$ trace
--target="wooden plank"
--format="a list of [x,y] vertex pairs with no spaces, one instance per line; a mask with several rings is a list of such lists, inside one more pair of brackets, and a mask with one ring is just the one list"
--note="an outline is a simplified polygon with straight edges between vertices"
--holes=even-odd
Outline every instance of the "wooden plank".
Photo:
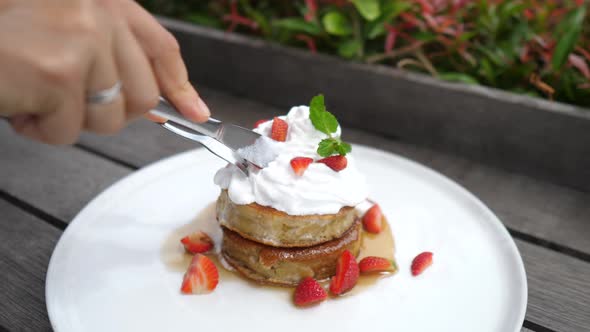
[[[383,149],[412,159],[443,173],[467,188],[486,203],[502,220],[510,228],[542,239],[549,240],[586,253],[590,253],[590,228],[587,224],[590,213],[590,194],[540,181],[532,178],[491,167],[462,158],[428,149],[418,147],[359,130],[344,128],[344,138],[353,142]],[[190,148],[191,144],[168,133],[154,125],[143,120],[136,123],[121,135],[107,138],[87,135],[82,138],[81,143],[113,157],[141,166],[180,151]],[[201,88],[200,91],[212,109],[214,115],[220,119],[244,126],[251,126],[256,120],[287,112],[289,109],[278,109],[209,89]]]
[[11,331],[50,331],[51,329],[47,314],[45,300],[45,277],[50,257],[61,231],[50,225],[1,200],[0,201],[0,262],[0,315],[0,325]]
[[162,128],[158,125],[143,119],[132,123],[119,134],[114,136],[101,136],[90,133],[83,133],[78,144],[87,149],[95,150],[122,161],[136,168],[139,168],[166,157],[188,150],[200,147],[197,143],[183,139],[176,135]]
[[590,192],[590,151],[587,144],[590,140],[590,111],[579,107],[555,103],[478,86],[459,85],[383,66],[368,66],[344,61],[328,56],[280,46],[242,36],[195,26],[172,20],[161,20],[177,36],[192,78],[201,84],[280,107],[285,107],[308,100],[315,94],[324,92],[331,108],[345,124],[384,135],[400,137],[407,141],[463,155],[474,159]]
[[523,258],[527,275],[529,295],[526,319],[540,325],[559,331],[586,331],[590,325],[590,289],[589,285],[590,275],[590,264],[538,246],[532,245],[526,242],[515,240]]
[[68,223],[86,203],[118,179],[129,173],[129,170],[101,158],[75,148],[49,146],[31,141],[14,134],[5,122],[0,121],[0,155],[2,159],[0,163],[0,189],[21,200],[27,202],[48,213]]

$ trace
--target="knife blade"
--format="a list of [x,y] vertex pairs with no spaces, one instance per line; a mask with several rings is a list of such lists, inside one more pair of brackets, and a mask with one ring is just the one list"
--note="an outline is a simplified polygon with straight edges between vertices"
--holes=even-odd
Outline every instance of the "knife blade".
[[185,118],[164,98],[160,97],[160,103],[153,109],[149,113],[166,120],[170,120],[203,134],[213,138],[235,151],[253,144],[261,135],[249,129],[233,124],[227,124],[215,119],[211,118],[207,121],[203,123],[197,123]]
[[[203,123],[197,123],[185,118],[165,99],[161,97],[157,106],[149,112],[153,121],[162,123],[168,121],[174,122],[199,133],[210,137],[216,140],[235,152],[239,150],[254,144],[261,135],[249,129],[232,124],[227,124],[215,119],[211,118],[207,121]],[[250,160],[247,161],[259,167],[260,167]]]

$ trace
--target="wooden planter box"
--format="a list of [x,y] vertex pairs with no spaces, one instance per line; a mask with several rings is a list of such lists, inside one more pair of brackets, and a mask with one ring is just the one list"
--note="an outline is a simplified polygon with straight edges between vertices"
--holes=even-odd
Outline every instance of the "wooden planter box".
[[471,86],[445,82],[429,77],[377,65],[372,66],[344,61],[334,57],[281,46],[260,40],[201,27],[161,17],[160,21],[178,37],[192,80],[200,84],[287,109],[291,106],[306,103],[315,93],[325,93],[330,108],[344,124],[408,142],[443,150],[494,165],[586,191],[590,191],[590,109],[518,95],[480,86]]

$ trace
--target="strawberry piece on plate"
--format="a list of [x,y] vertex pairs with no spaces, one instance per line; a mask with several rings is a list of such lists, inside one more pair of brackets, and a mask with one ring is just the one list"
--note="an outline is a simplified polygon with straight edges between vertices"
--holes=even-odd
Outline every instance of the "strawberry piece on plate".
[[359,267],[354,256],[349,250],[345,250],[341,255],[338,260],[336,268],[336,274],[332,279],[330,285],[330,292],[335,295],[340,295],[352,289],[356,284],[358,280],[359,276]]
[[263,119],[256,121],[254,124],[254,128],[258,128],[261,124],[266,122],[270,120],[264,119]]
[[381,210],[378,204],[374,204],[364,215],[362,221],[364,228],[367,232],[377,234],[381,232],[382,228],[382,223],[383,215]]
[[347,160],[345,156],[339,155],[335,155],[318,160],[317,162],[322,163],[323,163],[333,170],[337,172],[338,172],[346,168],[347,164]]
[[217,268],[213,262],[207,257],[201,254],[196,254],[193,258],[184,276],[181,288],[181,292],[184,294],[204,294],[212,292],[216,287],[219,280],[219,276]]
[[411,272],[413,276],[417,276],[419,275],[427,268],[433,263],[433,253],[431,252],[422,252],[413,259],[411,266]]
[[301,176],[303,175],[305,171],[308,167],[313,161],[313,159],[312,158],[302,157],[294,157],[290,162],[292,168],[296,175]]
[[309,306],[323,301],[327,298],[327,294],[323,287],[314,279],[311,277],[305,277],[299,284],[296,289],[294,295],[294,301],[295,305],[300,307]]
[[392,261],[382,257],[373,256],[369,256],[362,259],[359,263],[359,268],[361,273],[382,272],[393,272],[396,270],[395,263]]
[[204,232],[200,231],[191,234],[181,239],[181,243],[183,244],[186,251],[193,254],[202,253],[209,251],[213,246],[214,244],[210,237]]
[[271,129],[271,138],[277,141],[283,142],[287,140],[286,139],[288,131],[288,124],[286,121],[281,119],[277,117],[273,118],[273,123]]

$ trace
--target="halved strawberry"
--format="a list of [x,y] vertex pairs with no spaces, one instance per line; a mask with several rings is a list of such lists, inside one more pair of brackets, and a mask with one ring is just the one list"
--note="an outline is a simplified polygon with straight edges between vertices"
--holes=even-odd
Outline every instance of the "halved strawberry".
[[181,243],[183,244],[186,251],[193,254],[202,253],[209,251],[213,246],[214,244],[210,237],[204,232],[200,231],[197,231],[181,239]]
[[377,234],[381,232],[382,228],[382,223],[383,215],[381,210],[378,204],[374,204],[364,215],[362,221],[365,230],[368,232]]
[[340,295],[348,291],[353,288],[356,284],[359,276],[359,267],[354,256],[349,250],[345,250],[341,255],[338,260],[336,268],[336,272],[335,276],[331,279],[330,288],[330,292],[335,295]]
[[329,167],[333,170],[338,172],[346,168],[347,164],[347,160],[345,156],[339,155],[335,155],[337,156],[332,156],[318,160],[317,162],[326,164]]
[[292,168],[296,175],[300,176],[304,174],[305,170],[308,168],[309,164],[313,162],[313,158],[301,157],[294,157],[290,162]]
[[413,276],[417,276],[419,275],[427,268],[433,263],[433,253],[431,252],[422,252],[413,259],[411,266],[411,272]]
[[369,256],[362,259],[359,263],[359,268],[361,273],[382,272],[394,272],[396,269],[395,263],[392,261],[382,257]]
[[275,140],[278,141],[284,142],[286,139],[288,131],[288,123],[285,121],[277,117],[273,118],[273,123],[271,129],[271,135],[270,137]]
[[212,292],[216,287],[219,280],[219,276],[217,268],[213,262],[207,257],[201,254],[196,254],[193,258],[184,276],[181,288],[181,292],[184,294],[203,294]]
[[261,124],[266,122],[270,120],[264,119],[262,119],[257,121],[254,124],[254,128],[258,128],[260,125]]
[[321,302],[327,298],[327,294],[323,287],[314,279],[311,277],[305,277],[299,284],[296,289],[294,293],[294,302],[296,306],[307,306]]

